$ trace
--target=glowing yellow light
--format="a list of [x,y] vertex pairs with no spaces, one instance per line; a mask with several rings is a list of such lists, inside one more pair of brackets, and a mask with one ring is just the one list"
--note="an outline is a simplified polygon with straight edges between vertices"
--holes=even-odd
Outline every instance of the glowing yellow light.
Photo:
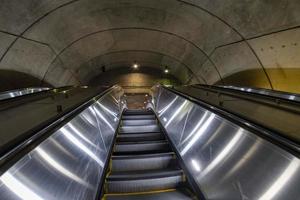
[[136,63],[134,63],[132,67],[135,69],[138,69],[139,65]]

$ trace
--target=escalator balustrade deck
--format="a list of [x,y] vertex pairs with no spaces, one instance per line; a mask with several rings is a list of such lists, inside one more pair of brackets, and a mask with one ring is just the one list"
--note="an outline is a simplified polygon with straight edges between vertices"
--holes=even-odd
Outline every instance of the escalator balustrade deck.
[[159,125],[153,112],[148,110],[128,110],[123,113],[122,119],[110,163],[110,168],[106,178],[104,189],[105,193],[103,199],[109,200],[146,199],[161,199],[184,200],[196,199],[185,178],[185,175],[179,164],[175,154],[172,150]]

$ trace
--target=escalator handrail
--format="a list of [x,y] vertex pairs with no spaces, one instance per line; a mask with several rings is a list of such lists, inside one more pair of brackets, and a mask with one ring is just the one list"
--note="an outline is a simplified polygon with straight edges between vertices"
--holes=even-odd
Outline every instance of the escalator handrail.
[[277,145],[298,157],[300,157],[300,145],[290,139],[283,136],[279,133],[275,131],[271,130],[253,122],[250,122],[242,117],[237,115],[221,109],[203,101],[199,99],[192,97],[181,92],[176,90],[176,89],[163,86],[161,86],[161,87],[182,97],[189,100],[194,103],[223,117],[230,121],[235,123],[249,130],[253,133],[263,138],[276,145]]
[[[278,100],[278,98],[292,102],[300,102],[300,94],[288,92],[282,91],[272,90],[264,88],[249,87],[241,88],[243,87],[228,86],[216,85],[216,87],[221,88],[229,89],[231,90],[235,90],[247,93],[252,93],[265,96],[277,98]],[[293,99],[285,97],[286,96],[292,96],[293,98]],[[259,91],[263,91],[267,93],[259,93]]]
[[108,93],[116,87],[119,87],[115,84],[114,86],[102,88],[102,90],[98,94],[83,101],[77,104],[66,110],[61,112],[61,114],[41,124],[41,128],[37,130],[34,128],[28,132],[32,133],[30,135],[25,141],[23,141],[20,143],[14,144],[12,148],[6,150],[4,154],[0,156],[0,176],[20,159],[29,152],[50,136],[57,130],[67,123],[82,111],[90,106],[98,100],[103,96]]
[[[0,92],[0,101],[10,99],[16,98],[22,96],[24,96],[30,94],[35,94],[41,92],[50,91],[48,90],[53,90],[53,88],[45,87],[31,87],[27,88],[23,88],[17,89],[6,91]],[[6,98],[2,96],[5,96],[10,93],[20,92],[24,92],[29,90],[38,90],[36,91],[27,93],[18,95],[16,96]]]
[[[213,88],[219,90],[227,91],[231,92],[236,93],[259,96],[259,97],[271,99],[275,102],[282,101],[296,105],[300,106],[300,96],[299,94],[284,92],[280,91],[270,90],[262,88],[256,88],[244,87],[246,88],[231,87],[216,85],[211,85],[197,84],[193,87],[198,86],[204,87],[207,89],[211,89]],[[254,91],[256,90],[260,90],[268,92],[268,94],[264,94]],[[295,97],[295,99],[292,99],[285,97],[286,95]],[[251,89],[251,91],[248,91],[248,89]],[[276,95],[274,94],[278,94],[278,96]]]
[[279,101],[279,99],[277,98],[261,94],[249,93],[245,93],[241,91],[236,91],[238,90],[232,91],[233,90],[228,91],[227,92],[225,88],[218,88],[215,86],[205,86],[197,84],[198,85],[191,85],[190,87],[194,88],[195,89],[213,93],[218,94],[218,96],[225,95],[223,96],[228,96],[240,99],[257,103],[265,105],[270,106],[277,109],[283,110],[297,114],[299,114],[300,110],[300,105],[297,101],[289,102],[288,101],[283,99]]
[[22,91],[25,90],[36,89],[49,90],[53,88],[50,87],[24,87],[26,88],[21,88],[9,90],[4,91],[0,92],[0,96],[3,94],[14,92]]
[[18,96],[12,97],[13,98],[0,99],[0,104],[2,110],[4,106],[4,109],[10,108],[11,106],[22,105],[25,103],[39,100],[54,95],[54,94],[64,92],[73,89],[73,87],[71,86],[63,86],[65,87],[54,88],[48,89],[50,90],[45,90],[33,93],[30,93]]

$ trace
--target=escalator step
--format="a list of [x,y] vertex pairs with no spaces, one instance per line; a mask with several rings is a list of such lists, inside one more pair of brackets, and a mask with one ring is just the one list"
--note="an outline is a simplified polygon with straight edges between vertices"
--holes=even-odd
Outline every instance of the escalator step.
[[170,148],[168,142],[164,140],[160,141],[156,141],[130,142],[119,142],[115,145],[115,149],[114,153],[117,154],[117,153],[134,154],[141,154],[145,152],[152,152],[150,151],[157,152],[165,152],[170,150]]
[[177,166],[177,161],[175,155],[175,153],[171,152],[167,153],[163,153],[138,155],[130,155],[112,156],[112,170],[113,172],[124,171],[128,171],[147,170],[153,170],[167,168],[173,166]]
[[177,189],[172,189],[164,191],[154,192],[150,193],[130,194],[121,194],[123,195],[109,194],[105,195],[104,199],[109,200],[189,200],[196,199],[191,193],[188,189],[184,188],[180,189],[179,188]]
[[157,121],[153,119],[142,119],[140,120],[122,120],[122,126],[134,126],[138,125],[136,126],[141,125],[139,126],[146,125],[153,125],[157,124]]
[[150,141],[161,140],[165,138],[163,134],[159,132],[155,132],[153,133],[141,133],[125,134],[121,134],[117,136],[117,142],[131,142],[146,141]]
[[123,115],[142,115],[153,114],[153,111],[149,110],[127,110],[123,112]]
[[159,126],[156,124],[152,125],[148,125],[136,126],[121,126],[119,129],[119,134],[141,133],[154,132],[159,132],[161,130]]
[[184,183],[183,174],[182,170],[178,169],[168,169],[164,170],[160,170],[152,171],[154,170],[145,171],[139,172],[141,171],[119,172],[114,172],[106,178],[106,188],[108,193],[117,193],[140,192],[144,192],[158,190],[170,189],[175,188],[180,186]]
[[136,120],[151,119],[156,119],[155,115],[153,114],[149,114],[147,115],[123,115],[122,118],[124,120]]

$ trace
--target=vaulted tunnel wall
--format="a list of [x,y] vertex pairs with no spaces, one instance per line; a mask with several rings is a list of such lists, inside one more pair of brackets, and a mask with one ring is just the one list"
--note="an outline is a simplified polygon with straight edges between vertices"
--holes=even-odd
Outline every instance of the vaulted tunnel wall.
[[[293,92],[300,92],[300,28],[300,2],[291,0],[273,1],[266,0],[254,1],[229,0],[225,1],[199,0],[153,0],[149,1],[129,0],[31,0],[24,1],[10,0],[2,0],[0,8],[0,69],[20,72],[36,78],[41,83],[46,82],[55,86],[86,84],[102,73],[101,67],[106,66],[106,73],[121,66],[130,66],[134,60],[145,65],[162,70],[164,66],[169,66],[172,75],[185,84],[201,83],[214,84],[229,84],[233,85],[262,87]],[[0,79],[0,84],[4,85],[4,79]]]

